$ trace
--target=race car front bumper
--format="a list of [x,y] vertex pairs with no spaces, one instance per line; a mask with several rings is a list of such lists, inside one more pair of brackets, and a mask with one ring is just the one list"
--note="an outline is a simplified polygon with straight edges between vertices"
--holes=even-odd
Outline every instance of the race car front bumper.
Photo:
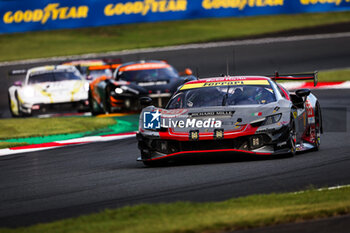
[[71,102],[55,103],[37,103],[30,105],[23,105],[21,111],[29,115],[38,115],[42,114],[59,113],[71,111],[88,111],[89,109],[89,104],[87,100],[82,100],[78,101]]
[[165,107],[168,102],[169,101],[172,94],[170,93],[157,93],[145,95],[134,95],[129,93],[125,94],[116,94],[115,92],[111,92],[110,100],[112,111],[117,111],[126,110],[137,111],[141,109],[142,109],[142,107],[139,103],[139,98],[143,96],[147,96],[151,98],[152,98],[152,105],[160,107]]
[[142,156],[137,161],[145,161],[164,160],[182,156],[188,156],[205,154],[220,153],[244,154],[259,155],[285,154],[290,152],[287,141],[289,138],[289,127],[283,127],[278,130],[268,132],[259,134],[246,135],[228,139],[212,140],[181,141],[175,140],[166,140],[158,138],[147,137],[141,133],[137,133],[138,146]]

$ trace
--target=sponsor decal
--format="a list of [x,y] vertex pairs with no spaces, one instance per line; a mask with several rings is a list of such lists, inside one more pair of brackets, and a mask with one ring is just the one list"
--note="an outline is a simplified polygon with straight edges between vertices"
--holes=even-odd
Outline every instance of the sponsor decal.
[[151,86],[166,85],[167,83],[167,81],[159,81],[155,82],[139,82],[138,85],[141,86]]
[[224,137],[224,130],[222,129],[215,129],[214,132],[214,136],[213,134],[214,139],[223,139]]
[[303,5],[311,5],[320,4],[324,5],[327,4],[334,4],[338,6],[343,2],[350,2],[350,0],[300,0],[300,3]]
[[262,112],[255,112],[257,113],[252,113],[252,116],[262,116]]
[[191,0],[134,0],[112,1],[81,0],[69,1],[60,0],[44,1],[4,0],[0,2],[0,13],[1,17],[0,28],[0,34],[7,33],[55,29],[87,27],[96,26],[126,24],[131,23],[154,22],[214,17],[238,17],[255,16],[264,14],[268,15],[319,12],[345,11],[349,9],[350,0],[292,0],[288,1],[284,0]]
[[144,118],[143,116],[144,121],[143,124],[145,129],[160,129],[161,127],[166,128],[221,128],[222,124],[222,120],[215,120],[215,118],[198,119],[194,118],[181,119],[175,118],[165,118],[161,117],[161,114],[158,109],[157,111],[149,112],[144,112]]
[[143,116],[144,122],[144,128],[147,129],[160,129],[161,125],[160,121],[161,119],[161,113],[160,115],[159,110],[155,111],[157,112],[144,112],[144,118]]
[[88,6],[82,5],[83,6],[64,7],[60,7],[60,3],[49,3],[46,7],[42,9],[27,10],[21,11],[23,10],[18,10],[14,12],[12,11],[7,11],[3,16],[3,21],[5,24],[20,23],[39,22],[44,25],[49,19],[54,21],[57,20],[74,19],[87,18],[89,9]]
[[250,1],[244,0],[203,0],[202,3],[202,7],[207,10],[225,8],[223,9],[231,8],[235,8],[241,11],[248,7],[250,8],[253,7],[268,7],[283,6],[284,4],[284,0],[269,0],[265,1],[259,0],[248,0]]
[[314,111],[312,105],[309,100],[306,100],[305,104],[306,102],[306,109],[308,117],[314,117],[315,115],[314,116]]
[[199,119],[191,118],[193,119],[186,118],[188,119],[180,120],[171,118],[165,119],[167,118],[163,118],[162,121],[161,126],[165,128],[177,128],[175,127],[182,128],[220,128],[222,125],[222,121],[218,120],[215,120],[215,118],[208,118],[204,120],[203,119]]
[[104,11],[104,15],[107,16],[138,14],[144,16],[150,13],[157,13],[176,12],[187,11],[187,0],[145,0],[143,1],[127,2],[125,3],[109,4],[105,6]]
[[298,115],[298,114],[295,110],[293,113],[294,118],[296,119]]
[[136,64],[130,65],[123,67],[121,67],[119,71],[129,71],[140,70],[157,69],[169,68],[170,66],[169,64],[163,63],[146,63],[144,64]]
[[192,89],[197,88],[208,87],[227,86],[247,85],[270,85],[268,81],[269,80],[244,80],[240,81],[230,81],[212,82],[193,83],[186,84],[183,86],[182,86],[181,90]]
[[315,123],[315,117],[309,117],[308,120],[309,123],[311,124]]
[[189,139],[195,141],[199,140],[199,131],[197,130],[193,130],[195,131],[190,131],[189,134]]
[[234,111],[216,111],[212,112],[203,112],[193,113],[189,113],[189,117],[200,117],[217,116],[232,116],[234,113]]
[[188,109],[173,109],[169,110],[165,109],[159,109],[159,110],[162,114],[162,118],[168,118],[179,117],[186,114],[188,111]]

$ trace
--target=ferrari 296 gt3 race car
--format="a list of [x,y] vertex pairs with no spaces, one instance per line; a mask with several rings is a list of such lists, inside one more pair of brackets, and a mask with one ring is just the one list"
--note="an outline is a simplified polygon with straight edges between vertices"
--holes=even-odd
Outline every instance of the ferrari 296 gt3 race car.
[[20,82],[15,82],[13,86],[10,87],[8,92],[9,100],[9,105],[12,116],[28,116],[32,115],[59,112],[62,110],[79,110],[83,111],[88,109],[88,91],[89,85],[87,81],[83,79],[79,71],[73,66],[60,65],[56,66],[45,66],[32,68],[28,70],[11,71],[10,74],[26,74],[24,83]]
[[187,81],[196,79],[190,70],[186,68],[185,76],[181,76],[171,65],[163,61],[158,61],[152,60],[150,61],[141,61],[125,63],[117,67],[114,72],[113,78],[104,76],[96,79],[90,83],[89,99],[90,107],[92,114],[108,113],[124,111],[137,111],[141,109],[138,101],[140,97],[149,96],[155,100],[154,104],[161,107],[164,106],[178,87]]
[[275,80],[285,79],[298,80],[313,79],[317,85],[317,71],[313,74],[299,75],[276,75],[271,77],[261,76],[230,76],[197,80],[188,82],[181,86],[173,96],[165,108],[150,107],[151,100],[144,98],[140,100],[147,107],[142,110],[139,122],[139,130],[137,134],[138,144],[141,154],[137,161],[142,161],[147,165],[162,161],[166,161],[179,156],[186,156],[217,152],[238,153],[243,153],[259,155],[284,154],[294,155],[298,151],[302,151],[311,149],[318,150],[320,143],[320,135],[322,131],[322,121],[320,104],[315,96],[311,94],[309,89],[301,89],[294,92],[289,92]]

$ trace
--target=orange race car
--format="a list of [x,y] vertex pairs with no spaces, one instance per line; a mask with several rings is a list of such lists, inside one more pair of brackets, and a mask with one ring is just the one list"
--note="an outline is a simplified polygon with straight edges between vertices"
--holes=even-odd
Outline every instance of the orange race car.
[[[67,65],[72,65],[76,67],[80,72],[85,79],[90,82],[95,79],[102,76],[106,76],[108,77],[112,76],[112,74],[113,70],[119,66],[121,62],[121,59],[95,59],[93,60],[76,60],[68,62],[65,62],[62,64]],[[114,63],[118,63],[119,64],[114,64]]]
[[137,111],[141,109],[139,102],[139,97],[152,97],[155,106],[164,107],[164,106],[178,87],[188,81],[194,80],[197,78],[192,75],[192,71],[188,69],[181,73],[177,72],[171,65],[163,61],[149,60],[151,61],[141,61],[126,63],[116,67],[112,77],[103,76],[96,79],[90,83],[89,98],[90,109],[93,115],[105,113],[132,111]]

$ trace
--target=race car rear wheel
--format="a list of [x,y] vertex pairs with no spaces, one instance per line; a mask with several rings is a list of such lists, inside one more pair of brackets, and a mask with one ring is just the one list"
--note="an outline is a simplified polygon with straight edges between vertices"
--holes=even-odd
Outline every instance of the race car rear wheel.
[[92,115],[94,115],[94,116],[102,113],[101,109],[97,102],[96,101],[93,97],[91,91],[92,90],[89,90],[88,95],[89,107]]
[[293,157],[296,153],[296,137],[297,139],[296,133],[295,120],[292,114],[291,116],[290,125],[289,138],[288,142],[289,152],[289,156]]
[[314,144],[314,150],[317,151],[318,151],[320,147],[320,143],[321,127],[321,114],[319,104],[316,105],[315,114],[315,127],[314,134],[315,139]]

